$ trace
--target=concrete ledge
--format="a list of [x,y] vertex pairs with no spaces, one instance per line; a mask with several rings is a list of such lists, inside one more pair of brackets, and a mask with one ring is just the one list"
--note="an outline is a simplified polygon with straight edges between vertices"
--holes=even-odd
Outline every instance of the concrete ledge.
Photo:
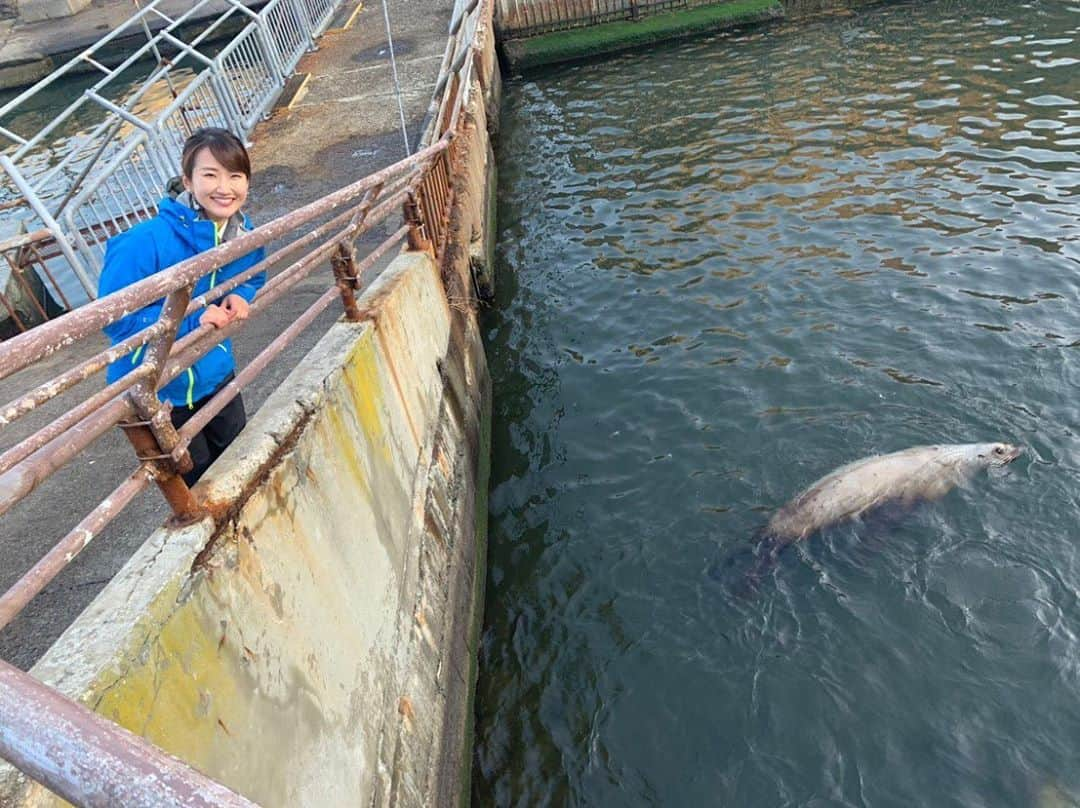
[[90,5],[91,0],[19,0],[18,7],[19,17],[25,22],[37,22],[73,16]]
[[508,66],[514,70],[523,71],[543,65],[576,60],[643,46],[665,40],[689,36],[741,25],[783,18],[784,12],[780,0],[736,0],[730,2],[651,16],[638,21],[615,22],[541,35],[529,38],[504,40],[500,46]]
[[55,69],[56,64],[51,57],[40,55],[32,55],[17,60],[0,64],[0,89],[12,89],[31,85],[48,75]]

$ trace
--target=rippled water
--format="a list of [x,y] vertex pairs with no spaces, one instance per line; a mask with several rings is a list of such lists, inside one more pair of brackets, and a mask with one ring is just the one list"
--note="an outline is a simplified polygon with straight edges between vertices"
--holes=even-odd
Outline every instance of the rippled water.
[[[1009,806],[1073,804],[1080,789],[1080,560],[1078,436],[1080,225],[1080,6],[1066,2],[932,2],[891,6],[690,42],[510,82],[500,143],[499,299],[486,324],[496,394],[488,590],[480,674],[473,802],[478,805]],[[790,549],[754,593],[710,578],[713,566],[749,543],[771,511],[812,481],[848,460],[919,444],[996,439],[1020,441],[1029,451],[1004,477],[987,477],[899,520],[836,527]]]

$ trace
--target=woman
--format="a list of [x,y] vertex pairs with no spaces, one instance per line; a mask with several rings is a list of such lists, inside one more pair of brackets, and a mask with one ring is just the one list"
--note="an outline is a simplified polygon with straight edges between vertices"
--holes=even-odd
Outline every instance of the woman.
[[[169,181],[168,196],[160,201],[158,215],[109,240],[99,286],[99,296],[107,295],[249,231],[252,227],[241,209],[247,198],[251,174],[249,156],[242,142],[226,129],[206,128],[195,132],[184,144],[181,161],[182,176]],[[230,340],[226,339],[159,391],[159,398],[172,404],[171,420],[177,428],[193,416],[216,392],[233,378],[235,368]],[[191,486],[241,431],[246,422],[242,398],[238,394],[192,441],[189,448],[195,467],[183,477]],[[220,328],[235,320],[247,319],[250,302],[265,282],[265,273],[259,273],[210,305],[186,317],[179,326],[177,340],[204,323]],[[114,345],[157,321],[165,300],[160,300],[104,328]],[[264,250],[260,247],[201,278],[194,288],[193,297],[207,292],[264,259]],[[143,347],[108,366],[107,379],[111,384],[138,366],[145,352]]]

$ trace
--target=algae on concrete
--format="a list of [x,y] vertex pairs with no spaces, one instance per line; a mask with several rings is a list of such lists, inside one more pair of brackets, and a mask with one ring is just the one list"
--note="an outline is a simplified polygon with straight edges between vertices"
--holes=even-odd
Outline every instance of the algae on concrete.
[[738,25],[783,18],[784,12],[781,0],[736,0],[729,2],[650,16],[638,21],[620,21],[519,39],[506,40],[500,44],[510,67],[515,70],[524,70],[542,65],[587,58],[597,55],[650,44],[668,39],[709,32]]

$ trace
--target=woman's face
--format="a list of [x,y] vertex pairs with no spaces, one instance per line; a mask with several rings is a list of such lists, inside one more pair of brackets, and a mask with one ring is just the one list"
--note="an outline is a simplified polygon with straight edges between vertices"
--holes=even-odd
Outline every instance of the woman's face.
[[247,197],[249,185],[249,179],[244,173],[230,170],[220,164],[209,147],[203,147],[195,156],[192,176],[183,178],[184,187],[192,194],[196,201],[203,209],[206,216],[218,224],[225,222],[242,207]]

